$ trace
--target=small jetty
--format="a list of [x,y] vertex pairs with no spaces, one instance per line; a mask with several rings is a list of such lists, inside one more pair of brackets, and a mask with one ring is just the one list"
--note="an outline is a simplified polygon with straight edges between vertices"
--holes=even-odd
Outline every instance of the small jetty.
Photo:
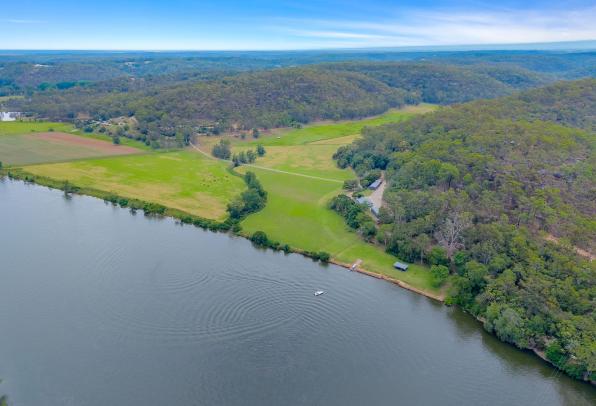
[[358,267],[362,264],[362,260],[361,259],[357,259],[350,267],[350,271],[356,271]]

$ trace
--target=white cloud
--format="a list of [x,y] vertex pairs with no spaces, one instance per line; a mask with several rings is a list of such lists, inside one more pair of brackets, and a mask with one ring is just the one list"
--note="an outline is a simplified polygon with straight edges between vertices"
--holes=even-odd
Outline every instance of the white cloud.
[[14,24],[36,24],[44,22],[39,20],[19,19],[0,19],[1,22],[9,23]]
[[375,34],[357,33],[353,32],[331,31],[327,31],[321,30],[317,31],[305,30],[288,29],[287,32],[294,35],[304,37],[324,38],[341,39],[376,39],[387,38],[387,36]]
[[294,24],[300,25],[300,29],[287,28],[286,32],[294,35],[324,40],[330,38],[353,40],[353,46],[457,45],[470,44],[503,44],[590,40],[596,39],[596,7],[579,10],[451,10],[402,10],[397,18],[380,21],[356,20],[352,21],[338,20],[301,20],[287,21],[290,27]]

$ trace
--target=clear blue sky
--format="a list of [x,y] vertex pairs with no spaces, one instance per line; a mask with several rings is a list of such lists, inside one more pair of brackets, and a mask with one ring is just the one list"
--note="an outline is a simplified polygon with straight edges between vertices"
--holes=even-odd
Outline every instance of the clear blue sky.
[[596,1],[588,1],[486,1],[408,0],[404,1],[372,0],[268,0],[247,1],[235,0],[171,0],[167,1],[113,0],[25,0],[9,1],[0,4],[0,49],[96,49],[193,50],[302,49],[330,48],[525,43],[588,40],[596,40]]

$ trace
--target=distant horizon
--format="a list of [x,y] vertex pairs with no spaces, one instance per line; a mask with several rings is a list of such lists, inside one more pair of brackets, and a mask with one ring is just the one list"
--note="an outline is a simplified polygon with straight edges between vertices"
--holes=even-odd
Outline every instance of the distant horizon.
[[570,0],[563,3],[553,0],[502,0],[498,3],[486,0],[370,0],[365,3],[355,0],[278,0],[255,0],[248,2],[237,0],[171,0],[167,3],[156,0],[132,0],[128,1],[104,0],[100,3],[60,0],[50,2],[39,0],[24,0],[3,5],[0,20],[0,36],[11,50],[143,50],[166,51],[192,50],[203,51],[260,51],[341,49],[460,46],[483,46],[588,41],[596,41],[596,5],[593,0]]
[[220,52],[224,53],[245,52],[344,52],[348,51],[359,52],[371,51],[376,52],[452,52],[497,51],[596,51],[596,39],[590,40],[545,42],[516,43],[470,44],[407,46],[391,46],[375,47],[371,46],[361,47],[311,48],[292,48],[278,49],[274,48],[252,49],[176,49],[153,49],[133,48],[129,49],[105,48],[0,48],[0,55],[5,52],[30,53],[90,52],[105,53],[139,53],[143,52],[158,53],[198,52],[213,53]]

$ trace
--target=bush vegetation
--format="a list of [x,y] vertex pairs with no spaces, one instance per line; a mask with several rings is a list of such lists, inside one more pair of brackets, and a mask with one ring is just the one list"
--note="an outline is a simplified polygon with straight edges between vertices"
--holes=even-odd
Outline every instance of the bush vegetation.
[[263,188],[253,172],[250,171],[245,173],[244,177],[243,177],[248,189],[242,193],[240,197],[236,199],[229,204],[227,209],[231,219],[237,222],[249,214],[260,210],[265,206],[267,199],[267,193]]
[[[479,101],[448,108],[401,123],[364,130],[362,139],[338,151],[335,156],[340,166],[351,166],[365,182],[372,171],[385,170],[389,186],[384,195],[385,206],[381,210],[377,241],[401,258],[430,263],[434,282],[440,286],[449,270],[452,280],[448,302],[461,306],[484,321],[485,328],[504,340],[522,348],[546,350],[551,361],[573,376],[593,380],[596,369],[596,323],[593,317],[593,295],[596,284],[594,263],[576,253],[578,248],[593,252],[596,247],[596,191],[593,180],[596,97],[596,79],[558,84],[491,101]],[[361,227],[362,214],[356,204],[346,197],[337,197],[331,206],[344,216],[351,228]]]

